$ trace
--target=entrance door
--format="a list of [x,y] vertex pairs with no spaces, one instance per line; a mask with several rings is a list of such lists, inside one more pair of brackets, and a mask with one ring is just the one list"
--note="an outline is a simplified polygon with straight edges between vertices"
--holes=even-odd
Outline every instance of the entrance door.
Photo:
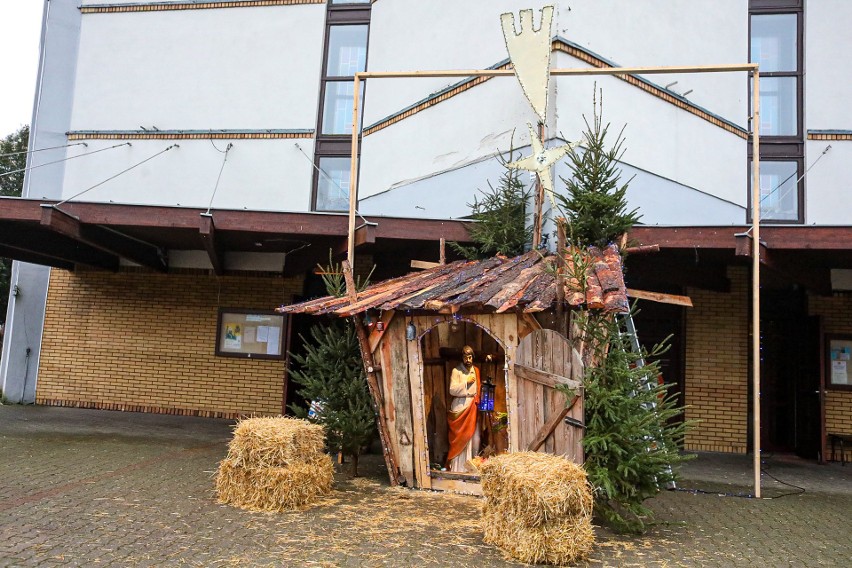
[[[540,451],[568,457],[576,463],[583,463],[582,447],[583,429],[579,426],[583,421],[583,365],[579,356],[565,337],[553,330],[543,329],[534,331],[522,339],[517,349],[514,370],[516,381],[514,412],[510,419],[513,440],[518,440],[512,451]],[[559,385],[567,385],[574,388],[576,400],[555,389]],[[566,402],[573,402],[570,410],[566,408]],[[566,416],[573,424],[566,423]]]
[[761,448],[766,451],[795,453],[809,459],[818,459],[820,423],[819,400],[819,342],[820,336],[818,319],[807,315],[807,300],[803,291],[791,289],[769,289],[761,292]]
[[796,386],[795,413],[796,418],[795,449],[796,454],[806,459],[819,459],[821,446],[820,429],[821,422],[820,411],[820,349],[821,323],[818,316],[808,316],[806,320],[804,341],[802,346],[803,356]]

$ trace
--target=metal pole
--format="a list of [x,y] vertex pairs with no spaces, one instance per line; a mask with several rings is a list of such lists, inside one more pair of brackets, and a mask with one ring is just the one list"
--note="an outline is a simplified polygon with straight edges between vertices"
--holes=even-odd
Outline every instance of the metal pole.
[[753,72],[753,104],[752,127],[753,134],[752,159],[753,176],[752,187],[752,235],[753,239],[752,268],[752,359],[753,444],[754,490],[756,499],[761,497],[760,444],[760,427],[761,423],[760,410],[760,373],[761,369],[760,354],[760,155],[759,132],[760,128],[759,95],[759,71],[756,67]]
[[348,227],[348,238],[347,259],[351,267],[355,267],[354,250],[355,217],[358,191],[357,183],[358,175],[359,115],[359,103],[360,85],[361,79],[360,74],[356,74],[354,79],[353,90],[352,144],[350,173],[349,196]]

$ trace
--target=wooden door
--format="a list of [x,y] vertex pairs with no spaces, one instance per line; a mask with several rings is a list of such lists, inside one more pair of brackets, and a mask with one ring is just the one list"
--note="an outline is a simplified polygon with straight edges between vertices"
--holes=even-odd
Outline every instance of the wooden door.
[[[510,429],[517,429],[513,437],[519,441],[513,451],[539,451],[566,456],[576,463],[582,463],[584,458],[582,448],[583,428],[566,423],[565,417],[577,424],[583,424],[583,365],[579,355],[564,336],[553,330],[541,329],[532,332],[523,338],[518,347],[513,368],[516,385],[514,419],[510,421]],[[555,389],[559,385],[566,385],[574,389],[576,397],[569,397]],[[572,403],[569,410],[565,403]]]

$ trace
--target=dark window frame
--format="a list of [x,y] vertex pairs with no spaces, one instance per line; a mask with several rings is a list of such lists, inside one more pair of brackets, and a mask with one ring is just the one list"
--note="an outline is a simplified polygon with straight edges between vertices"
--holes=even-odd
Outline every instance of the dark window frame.
[[[369,31],[371,11],[371,4],[329,4],[327,6],[327,15],[324,36],[324,42],[316,128],[315,132],[314,165],[314,170],[312,178],[310,206],[312,211],[317,211],[317,202],[320,173],[319,164],[321,158],[351,156],[351,134],[323,134],[323,126],[325,110],[326,85],[331,82],[354,81],[354,76],[331,76],[327,75],[329,51],[329,41],[332,28],[337,26],[356,25],[368,25],[368,30],[366,52],[366,60],[369,61]],[[359,110],[363,118],[363,103]]]
[[[748,56],[751,61],[751,47],[752,15],[772,15],[793,14],[797,16],[797,35],[796,72],[760,72],[760,78],[791,77],[796,78],[796,135],[760,135],[760,161],[796,161],[798,165],[797,174],[797,220],[777,220],[761,216],[761,224],[803,224],[805,220],[804,145],[804,11],[803,0],[749,0],[748,43]],[[749,143],[746,169],[747,173],[747,222],[752,223],[752,185],[751,164],[753,160],[753,148]],[[753,116],[752,99],[752,77],[748,76],[749,116]]]

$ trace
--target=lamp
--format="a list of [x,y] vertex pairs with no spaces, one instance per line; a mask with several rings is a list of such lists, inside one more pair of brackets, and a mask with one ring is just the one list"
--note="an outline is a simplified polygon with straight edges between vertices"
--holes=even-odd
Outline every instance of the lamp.
[[406,327],[406,338],[408,341],[412,341],[416,339],[417,331],[415,325],[412,318]]
[[490,377],[488,377],[485,382],[482,383],[481,388],[480,400],[478,406],[478,410],[485,412],[494,412],[494,406],[495,386]]

